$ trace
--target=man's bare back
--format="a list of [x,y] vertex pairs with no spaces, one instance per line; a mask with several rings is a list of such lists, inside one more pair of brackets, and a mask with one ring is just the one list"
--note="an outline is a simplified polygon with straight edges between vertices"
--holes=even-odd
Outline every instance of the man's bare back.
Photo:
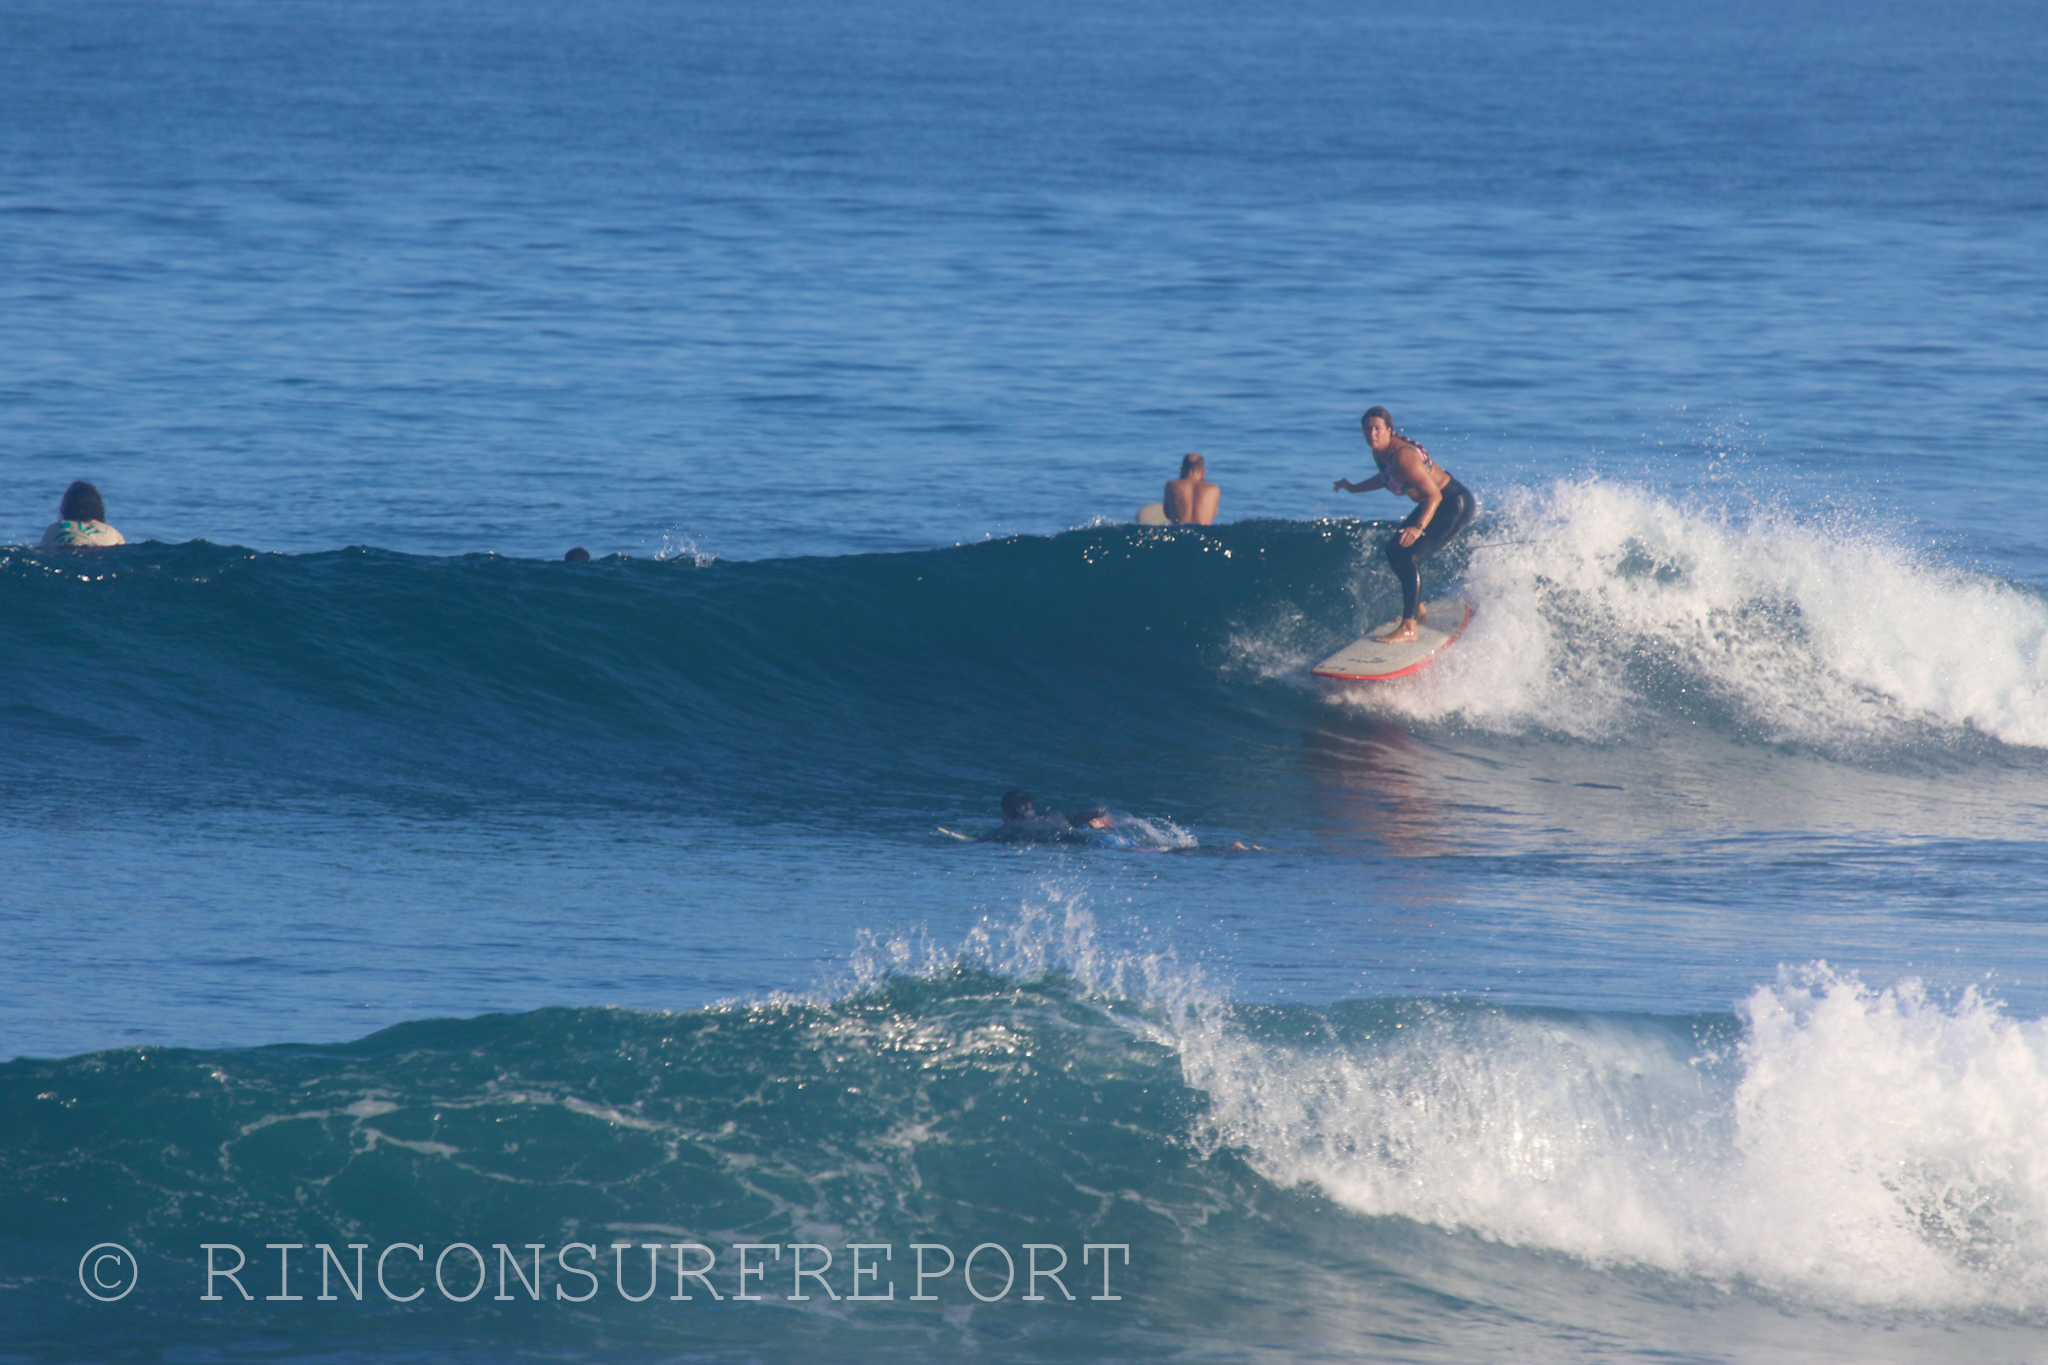
[[1162,502],[1168,521],[1175,524],[1209,525],[1214,521],[1220,502],[1220,488],[1205,479],[1205,461],[1200,454],[1190,454],[1182,460],[1181,477],[1166,483]]

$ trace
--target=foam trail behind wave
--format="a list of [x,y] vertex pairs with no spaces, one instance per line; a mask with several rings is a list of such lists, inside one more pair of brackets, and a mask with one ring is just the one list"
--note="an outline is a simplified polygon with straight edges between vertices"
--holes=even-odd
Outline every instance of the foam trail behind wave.
[[1945,1008],[1911,982],[1880,990],[1816,964],[1756,991],[1741,1008],[1746,1031],[1729,1049],[1701,1048],[1683,1031],[1618,1019],[1418,1004],[1371,1033],[1304,1048],[1222,1026],[1183,1041],[1187,1079],[1210,1094],[1214,1138],[1246,1150],[1259,1171],[1283,1185],[1311,1184],[1360,1213],[1396,1216],[1605,1264],[1637,1264],[1839,1304],[2048,1312],[2048,1044],[2048,1027],[2015,1021],[1974,993]]
[[1635,488],[1592,479],[1509,495],[1497,532],[1473,546],[1465,577],[1479,611],[1460,648],[1418,686],[1374,694],[1365,703],[1425,719],[1452,717],[1493,729],[1541,728],[1589,739],[1626,731],[1652,712],[1705,715],[1757,738],[1834,748],[1934,734],[1981,734],[2012,746],[2048,747],[2048,602],[2011,583],[1925,563],[1898,546],[1867,536],[1767,514],[1748,521],[1686,507]]

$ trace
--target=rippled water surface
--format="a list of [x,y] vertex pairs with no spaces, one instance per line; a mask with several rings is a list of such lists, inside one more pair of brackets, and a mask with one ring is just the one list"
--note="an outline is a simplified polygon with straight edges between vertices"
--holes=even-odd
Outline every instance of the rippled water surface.
[[[1043,5],[1013,14],[935,3],[12,3],[0,24],[0,772],[0,1303],[9,1359],[828,1360],[1947,1361],[2048,1355],[2048,655],[2048,228],[2048,21],[2026,4],[1530,5]],[[1369,468],[1356,414],[1378,402],[1482,499],[1475,528],[1429,566],[1429,594],[1476,608],[1454,651],[1402,685],[1331,696],[1307,670],[1399,607],[1380,547],[1402,503],[1328,491]],[[1138,848],[986,843],[1015,786],[1057,811],[1106,804]],[[1120,1295],[1025,1298],[1032,1245],[1129,1247]],[[30,550],[72,478],[94,480],[129,547],[64,558]],[[1189,449],[1224,489],[1215,528],[1130,526]],[[985,1300],[957,1273],[917,1301],[916,1242],[1023,1257],[1015,1292]],[[269,1299],[318,1279],[318,1245],[396,1253],[392,1294]],[[702,1245],[722,1300],[636,1299],[646,1246]],[[80,1255],[118,1243],[139,1287],[100,1304]],[[210,1243],[248,1253],[247,1299],[203,1295]],[[507,1299],[495,1245],[547,1263]],[[849,1279],[854,1243],[891,1247],[877,1281]],[[740,1244],[780,1247],[763,1280],[737,1278]]]

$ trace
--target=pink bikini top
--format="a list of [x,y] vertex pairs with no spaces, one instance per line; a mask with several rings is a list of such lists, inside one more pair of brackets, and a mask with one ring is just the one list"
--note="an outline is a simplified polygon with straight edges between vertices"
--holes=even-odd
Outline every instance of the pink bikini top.
[[[1380,453],[1376,450],[1371,452],[1384,480],[1386,489],[1397,496],[1410,496],[1410,491],[1402,480],[1398,465],[1389,460],[1382,460]],[[1433,472],[1441,472],[1424,448],[1413,442],[1404,442],[1415,447],[1422,456],[1427,467]]]

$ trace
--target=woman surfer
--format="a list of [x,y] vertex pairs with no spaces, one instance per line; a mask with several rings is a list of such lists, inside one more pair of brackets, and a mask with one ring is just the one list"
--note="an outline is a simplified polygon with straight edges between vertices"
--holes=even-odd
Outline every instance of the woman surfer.
[[69,485],[61,500],[58,520],[46,529],[39,547],[43,551],[64,551],[126,544],[125,537],[116,529],[106,523],[106,512],[101,494],[93,484],[80,480]]
[[1418,622],[1427,620],[1426,606],[1422,603],[1419,562],[1440,549],[1470,524],[1478,505],[1470,491],[1432,461],[1424,449],[1396,431],[1386,408],[1377,406],[1368,409],[1360,422],[1379,472],[1361,484],[1339,478],[1332,489],[1360,493],[1384,488],[1419,503],[1384,549],[1403,590],[1403,616],[1395,630],[1377,639],[1382,643],[1413,642],[1417,637]]

